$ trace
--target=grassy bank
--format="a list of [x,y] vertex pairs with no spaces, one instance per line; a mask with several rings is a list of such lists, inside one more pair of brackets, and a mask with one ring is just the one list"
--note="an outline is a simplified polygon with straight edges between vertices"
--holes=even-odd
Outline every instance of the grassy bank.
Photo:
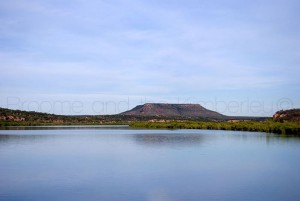
[[[270,120],[262,122],[254,121],[228,122],[210,122],[190,121],[178,122],[180,121],[160,122],[136,121],[128,124],[131,127],[135,128],[139,128],[160,129],[158,128],[167,129],[197,129],[220,130],[226,130],[247,131],[251,131],[272,133],[294,135],[300,135],[300,122],[289,122],[281,123]],[[7,126],[41,126],[74,125],[102,125],[98,122],[66,122],[60,123],[28,121],[21,122],[0,122],[0,128],[4,128]],[[120,122],[108,122],[104,123],[105,125],[126,124],[126,122]]]
[[270,120],[270,121],[259,122],[253,121],[246,121],[231,123],[233,122],[198,122],[194,121],[180,122],[175,121],[169,122],[135,122],[128,124],[134,128],[148,128],[155,129],[159,128],[170,129],[199,129],[220,130],[224,130],[247,131],[251,131],[283,134],[300,135],[300,123],[296,122],[290,123],[283,123],[275,122]]

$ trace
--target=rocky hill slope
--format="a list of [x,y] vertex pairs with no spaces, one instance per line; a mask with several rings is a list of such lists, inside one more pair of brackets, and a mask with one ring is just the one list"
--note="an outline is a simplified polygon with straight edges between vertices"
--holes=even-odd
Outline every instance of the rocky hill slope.
[[300,109],[292,109],[290,110],[281,110],[277,112],[273,115],[273,119],[274,121],[283,122],[300,122]]
[[175,104],[155,103],[148,103],[143,105],[139,105],[132,109],[128,111],[122,113],[119,115],[127,115],[142,116],[146,116],[171,117],[195,118],[224,118],[225,116],[221,114],[207,109],[198,104]]

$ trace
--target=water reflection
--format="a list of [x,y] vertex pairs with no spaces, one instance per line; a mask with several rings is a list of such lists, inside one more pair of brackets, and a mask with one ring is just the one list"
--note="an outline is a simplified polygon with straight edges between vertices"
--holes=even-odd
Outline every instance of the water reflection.
[[7,142],[12,142],[17,143],[26,141],[31,142],[43,141],[56,138],[69,138],[70,140],[79,137],[84,138],[88,138],[96,140],[102,140],[105,138],[113,140],[124,139],[134,142],[135,144],[149,146],[194,146],[210,140],[235,140],[249,142],[257,142],[262,141],[269,145],[279,143],[300,143],[300,136],[281,135],[264,133],[247,132],[237,131],[223,131],[215,130],[217,131],[207,130],[209,131],[201,130],[146,130],[130,129],[125,126],[111,126],[107,127],[99,126],[56,126],[46,127],[19,127],[15,130],[10,129],[6,130],[0,130],[0,144],[4,144]]
[[137,144],[153,146],[178,146],[176,145],[184,146],[188,146],[200,144],[204,139],[205,138],[203,135],[191,134],[188,135],[184,134],[144,134],[146,135],[140,134],[142,135],[133,135],[134,140]]
[[260,133],[221,131],[189,130],[141,130],[92,128],[94,129],[63,129],[59,128],[52,130],[0,130],[0,176],[1,180],[0,185],[0,200],[41,200],[46,201],[56,200],[60,201],[69,200],[104,200],[108,201],[119,200],[141,201],[178,200],[188,200],[192,201],[207,200],[270,200],[274,201],[289,200],[298,200],[300,193],[298,189],[300,182],[300,176],[297,172],[300,165],[300,142],[299,138],[288,137],[284,138],[279,136]]
[[2,144],[13,143],[30,142],[41,142],[42,140],[46,140],[57,137],[58,136],[50,135],[14,135],[4,134],[0,134],[0,145]]

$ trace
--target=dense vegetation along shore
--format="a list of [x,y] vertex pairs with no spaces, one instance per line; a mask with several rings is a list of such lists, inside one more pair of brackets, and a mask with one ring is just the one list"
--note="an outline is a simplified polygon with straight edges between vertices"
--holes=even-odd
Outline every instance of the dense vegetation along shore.
[[[197,129],[220,130],[226,130],[247,131],[262,132],[282,134],[293,135],[300,135],[300,122],[276,122],[272,120],[262,121],[264,122],[252,121],[248,121],[226,122],[222,122],[186,121],[166,121],[162,122],[137,121],[131,122],[120,122],[122,121],[114,122],[106,122],[105,125],[128,125],[133,128],[159,129]],[[46,126],[69,125],[102,125],[97,122],[65,122],[61,123],[47,122],[0,122],[0,127],[4,128],[8,126]]]
[[300,122],[286,122],[284,123],[276,122],[272,120],[260,122],[254,121],[250,121],[228,122],[202,122],[192,121],[180,122],[176,121],[168,122],[135,122],[128,124],[134,128],[165,129],[198,129],[221,130],[225,130],[248,131],[262,132],[282,134],[300,135]]

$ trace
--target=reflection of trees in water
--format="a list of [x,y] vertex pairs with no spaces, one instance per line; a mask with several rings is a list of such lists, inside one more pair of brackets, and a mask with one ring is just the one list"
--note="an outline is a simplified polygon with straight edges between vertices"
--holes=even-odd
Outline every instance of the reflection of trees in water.
[[268,145],[275,144],[291,143],[298,144],[300,143],[300,136],[296,135],[295,136],[291,135],[287,135],[271,134],[266,134],[265,138],[266,142]]
[[204,136],[203,135],[191,134],[137,134],[139,135],[134,135],[134,137],[135,141],[139,144],[152,145],[195,145],[200,143],[203,142],[204,138]]
[[7,142],[11,143],[28,142],[39,142],[43,140],[46,140],[51,139],[55,137],[54,135],[0,135],[0,145],[2,144],[6,144]]

